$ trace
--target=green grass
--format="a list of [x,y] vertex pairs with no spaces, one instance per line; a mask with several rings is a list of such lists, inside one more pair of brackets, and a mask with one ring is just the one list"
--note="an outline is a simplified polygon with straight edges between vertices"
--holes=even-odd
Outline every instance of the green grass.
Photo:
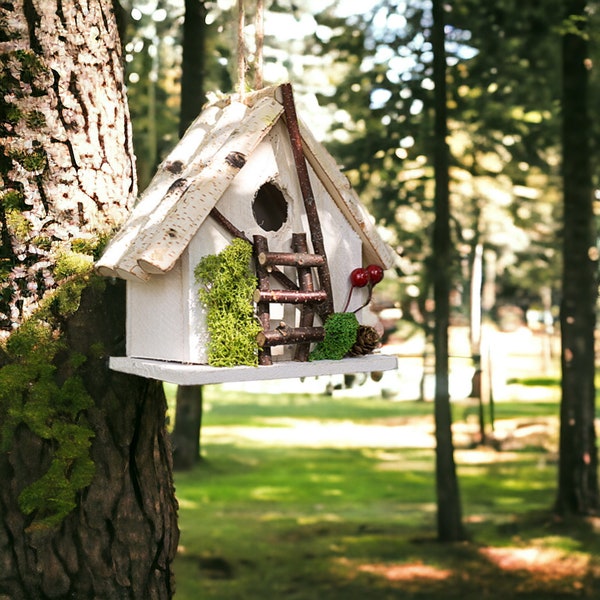
[[[448,546],[436,542],[435,454],[431,448],[406,446],[400,436],[408,430],[398,427],[398,446],[380,447],[377,440],[365,447],[336,444],[290,443],[285,434],[316,420],[331,424],[398,425],[431,426],[433,405],[427,403],[301,395],[255,395],[224,391],[217,386],[205,387],[203,462],[192,471],[175,475],[180,508],[181,548],[174,565],[177,584],[175,599],[262,600],[457,599],[468,600],[516,598],[538,600],[597,596],[600,591],[600,543],[589,524],[557,523],[549,517],[556,486],[556,460],[546,445],[531,443],[516,450],[496,451],[489,448],[460,449],[456,451],[464,520],[470,540]],[[556,402],[502,402],[495,408],[498,419],[534,420],[557,416]],[[519,558],[520,552],[536,554],[536,562],[509,569],[493,552]],[[278,426],[283,442],[267,442],[266,427]],[[457,424],[471,402],[453,404]],[[265,432],[265,440],[244,436],[247,427]]]

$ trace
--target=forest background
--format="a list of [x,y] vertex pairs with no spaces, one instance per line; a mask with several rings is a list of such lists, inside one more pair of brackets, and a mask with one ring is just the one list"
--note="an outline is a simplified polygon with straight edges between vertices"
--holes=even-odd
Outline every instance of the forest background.
[[[459,1],[447,12],[448,98],[453,263],[453,311],[468,316],[471,269],[477,246],[482,246],[486,267],[482,306],[498,316],[505,306],[539,310],[540,319],[556,318],[560,289],[562,205],[561,154],[561,33],[564,27],[560,2],[521,4],[509,1],[486,7],[477,2]],[[383,300],[401,304],[406,318],[427,319],[427,299],[432,294],[424,266],[431,255],[433,217],[433,83],[431,42],[423,32],[432,25],[428,2],[369,2],[359,14],[350,2],[297,3],[281,1],[266,4],[263,72],[266,83],[293,82],[303,118],[330,149],[376,219],[386,229],[388,241],[399,250],[398,274]],[[131,4],[126,51],[128,87],[140,186],[143,190],[161,159],[177,140],[179,123],[183,2],[163,1]],[[204,94],[229,93],[236,87],[236,2],[205,2],[206,54],[200,72]],[[251,65],[254,46],[253,8],[249,6],[246,42]],[[592,172],[597,174],[598,127],[592,119]],[[596,35],[597,10],[589,3],[589,36]],[[590,65],[590,98],[598,98],[598,77]],[[197,95],[197,115],[205,98]]]
[[[593,341],[598,251],[594,229],[596,202],[598,128],[592,113],[598,85],[594,62],[597,2],[555,1],[520,6],[510,1],[482,7],[476,2],[367,2],[361,15],[346,9],[353,3],[303,4],[272,2],[265,13],[265,83],[290,79],[296,87],[303,116],[332,150],[398,253],[398,265],[381,302],[390,302],[431,335],[438,327],[439,275],[451,283],[453,319],[472,315],[475,295],[470,293],[477,264],[486,268],[483,308],[492,314],[503,302],[522,309],[539,307],[549,328],[561,301],[561,334],[574,330],[561,354],[570,376],[564,377],[561,424],[582,423],[564,436],[570,462],[561,466],[562,509],[588,514],[597,510],[597,455],[593,425]],[[13,590],[33,590],[40,584],[51,597],[104,586],[136,587],[146,598],[151,585],[170,595],[169,566],[177,541],[167,442],[162,431],[161,388],[151,382],[124,380],[105,372],[104,351],[85,340],[106,338],[106,350],[113,351],[120,301],[110,289],[111,305],[102,300],[102,286],[72,290],[71,281],[86,288],[87,274],[80,279],[66,276],[66,285],[35,318],[11,334],[2,355],[3,474],[3,524],[0,539],[4,577]],[[57,4],[55,12],[66,35],[42,37],[44,22],[28,1],[24,5],[2,4],[3,13],[24,19],[6,19],[6,84],[18,94],[4,94],[4,131],[11,144],[21,135],[30,153],[4,149],[3,172],[11,186],[4,195],[3,250],[6,254],[3,325],[7,332],[17,327],[10,315],[34,307],[37,287],[14,264],[29,260],[35,275],[72,273],[61,264],[41,264],[49,240],[31,233],[27,203],[38,199],[45,215],[61,200],[45,192],[44,185],[82,168],[71,151],[62,172],[49,172],[41,144],[58,147],[40,111],[21,113],[12,104],[29,95],[41,104],[54,92],[65,92],[70,112],[75,104],[86,126],[96,98],[79,93],[108,62],[82,73],[71,68],[68,88],[58,86],[64,71],[51,71],[34,56],[52,52],[78,30],[109,28],[103,45],[95,37],[78,36],[101,51],[115,36],[109,11],[69,21],[87,7]],[[145,184],[190,117],[198,113],[208,93],[226,93],[235,87],[235,6],[190,0],[184,4],[150,2],[119,5],[140,188]],[[186,29],[196,18],[192,36],[202,43],[190,112],[179,110],[179,95],[185,107],[185,64]],[[450,219],[436,219],[441,202],[440,153],[451,162],[447,165]],[[121,212],[131,199],[133,185],[121,195],[112,191],[105,200]],[[109,569],[119,566],[118,578],[93,577],[98,567],[79,568],[83,561]],[[112,141],[111,150],[129,170],[131,149]],[[121,99],[117,65],[104,81]],[[448,229],[443,253],[434,245],[440,224]],[[446,22],[441,48],[433,43],[441,15]],[[77,132],[74,119],[64,126],[68,149]],[[70,239],[77,234],[68,210],[62,212]],[[253,31],[246,27],[248,58],[252,64]],[[64,352],[62,332],[75,347]],[[35,592],[19,591],[13,598],[36,596]],[[14,38],[28,50],[11,49]],[[80,204],[80,221],[91,221]],[[126,114],[117,100],[114,114]],[[57,283],[50,276],[41,288]],[[53,79],[56,89],[41,84]],[[69,376],[79,370],[85,379]]]

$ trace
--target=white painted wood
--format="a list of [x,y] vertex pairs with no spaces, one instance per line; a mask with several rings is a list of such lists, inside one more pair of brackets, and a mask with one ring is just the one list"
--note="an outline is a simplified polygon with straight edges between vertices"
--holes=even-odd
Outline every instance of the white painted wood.
[[179,266],[164,277],[154,278],[146,282],[134,281],[127,283],[127,298],[126,315],[127,331],[126,350],[128,355],[133,356],[166,360],[189,360],[186,351],[186,343],[188,331],[187,322],[190,316],[184,309],[184,274]]
[[144,250],[137,260],[139,266],[147,273],[163,273],[172,268],[206,216],[218,201],[240,169],[232,165],[226,158],[233,152],[241,153],[246,161],[282,113],[284,107],[272,99],[265,96],[236,128],[236,135],[227,140],[204,169],[196,175],[189,189],[168,212],[160,224],[151,231]]
[[349,358],[340,360],[328,360],[309,362],[286,361],[267,366],[253,367],[243,366],[228,368],[211,367],[206,365],[194,365],[146,359],[139,359],[128,357],[110,357],[109,367],[113,370],[181,385],[197,385],[244,381],[270,380],[332,375],[337,374],[383,371],[397,369],[397,357],[383,354],[373,354],[362,357]]

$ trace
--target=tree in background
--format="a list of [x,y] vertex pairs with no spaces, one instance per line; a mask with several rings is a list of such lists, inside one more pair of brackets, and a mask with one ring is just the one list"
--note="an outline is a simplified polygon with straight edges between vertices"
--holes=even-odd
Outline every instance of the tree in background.
[[465,536],[462,523],[462,511],[454,457],[449,389],[449,347],[448,334],[450,309],[449,302],[451,285],[450,280],[451,269],[450,264],[453,252],[450,239],[449,170],[449,151],[447,139],[446,59],[444,25],[444,1],[433,0],[431,35],[433,55],[433,76],[435,95],[435,110],[433,156],[435,176],[435,218],[432,248],[433,252],[429,263],[432,270],[431,278],[434,282],[435,320],[434,336],[435,356],[435,411],[437,517],[438,537],[440,541],[451,542],[463,540]]
[[564,209],[562,297],[560,314],[562,349],[561,355],[562,385],[558,490],[555,510],[562,516],[595,514],[599,507],[598,482],[598,462],[595,427],[595,346],[596,308],[598,292],[598,251],[593,203],[593,192],[590,155],[589,74],[591,63],[588,45],[586,0],[566,0],[563,39],[562,70],[563,91],[562,116]]
[[[179,136],[181,137],[200,112],[203,104],[206,92],[205,86],[207,39],[207,25],[206,20],[208,11],[204,1],[200,0],[186,0],[183,29],[182,50],[181,89]],[[172,434],[173,450],[173,463],[176,470],[190,469],[201,460],[201,430],[203,411],[203,386],[177,386],[175,422]]]
[[166,403],[159,383],[108,371],[108,356],[124,353],[125,309],[124,286],[96,278],[91,269],[106,237],[125,218],[134,201],[136,190],[130,121],[124,91],[121,46],[110,0],[91,0],[85,4],[42,0],[0,4],[2,39],[0,117],[0,234],[3,240],[0,261],[0,507],[0,597],[13,600],[85,598],[168,600],[173,592],[171,565],[178,541],[176,506],[171,475],[171,452],[164,426]]
[[[559,22],[556,0],[524,5],[518,2],[482,3],[475,0],[456,0],[446,15],[447,26],[449,143],[454,158],[450,166],[451,238],[466,264],[472,264],[477,246],[483,243],[486,257],[494,252],[498,287],[506,301],[538,302],[539,290],[558,278],[560,253],[557,243],[557,224],[560,220],[559,171],[560,141],[558,125],[558,80],[555,67],[559,56],[558,37],[554,30]],[[340,20],[327,13],[317,18],[334,32],[329,42],[321,41],[323,52],[333,52],[348,67],[346,77],[333,95],[321,94],[321,100],[348,114],[336,121],[329,146],[378,220],[394,232],[394,243],[401,247],[407,263],[399,286],[406,317],[426,325],[430,317],[426,308],[431,297],[431,283],[423,266],[429,253],[433,218],[433,172],[429,133],[433,127],[432,47],[423,33],[432,19],[426,4],[417,1],[401,2],[383,0],[363,14]],[[452,275],[463,301],[460,311],[469,312],[469,273],[461,268],[460,261],[452,261]],[[416,300],[409,294],[416,286],[421,290]]]

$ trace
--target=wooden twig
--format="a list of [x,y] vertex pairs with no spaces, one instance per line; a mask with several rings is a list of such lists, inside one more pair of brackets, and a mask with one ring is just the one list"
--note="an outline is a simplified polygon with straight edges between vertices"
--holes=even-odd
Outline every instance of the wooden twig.
[[[270,306],[268,302],[257,302],[257,316],[260,322],[264,332],[269,331],[271,326],[270,321]],[[265,291],[269,289],[269,275],[265,267],[256,260],[256,270],[258,281],[258,290]],[[254,246],[255,258],[259,253],[268,251],[268,244],[267,240],[264,236],[254,235]],[[265,347],[259,354],[259,364],[264,365],[272,365],[272,359],[270,347]]]
[[[297,173],[311,235],[311,240],[315,253],[326,257],[325,246],[315,199],[310,181],[306,159],[304,153],[291,84],[287,83],[280,86],[282,94],[285,119],[287,129],[289,135]],[[323,317],[333,312],[333,298],[329,268],[326,260],[324,264],[318,270],[321,287],[327,293],[327,298],[318,310]]]
[[262,348],[280,345],[295,344],[302,342],[313,342],[322,341],[325,335],[324,328],[320,327],[303,327],[291,328],[284,325],[275,329],[270,331],[260,332],[257,336],[257,344]]
[[279,303],[285,304],[320,303],[327,301],[328,297],[324,290],[311,291],[291,290],[270,290],[266,291],[259,289],[255,290],[253,299],[256,303],[260,302]]
[[216,208],[214,208],[210,211],[209,215],[216,221],[229,233],[234,237],[243,239],[249,242],[250,241],[247,237],[244,232],[240,230]]
[[321,266],[324,264],[325,260],[323,256],[316,254],[312,254],[305,252],[284,253],[282,252],[263,252],[258,255],[258,260],[261,265],[267,266],[278,265],[283,266],[310,267]]
[[[310,268],[302,266],[298,268],[298,280],[301,291],[314,291],[312,272]],[[301,309],[299,327],[312,327],[314,322],[314,317],[315,313],[313,305],[309,304],[304,304]],[[306,234],[302,233],[292,233],[292,247],[295,253],[306,253],[308,249],[307,245]],[[310,341],[297,344],[294,356],[295,360],[303,362],[307,360],[310,352]]]

